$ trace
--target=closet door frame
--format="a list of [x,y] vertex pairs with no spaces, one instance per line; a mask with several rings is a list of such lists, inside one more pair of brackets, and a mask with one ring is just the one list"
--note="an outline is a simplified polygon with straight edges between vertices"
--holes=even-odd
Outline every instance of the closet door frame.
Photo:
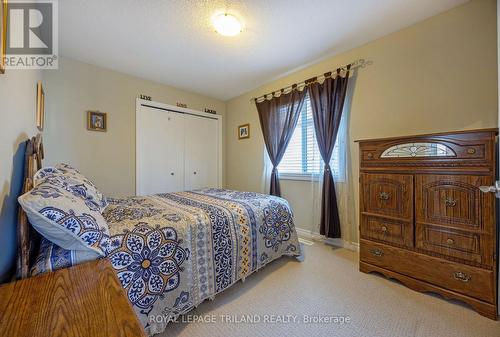
[[222,116],[220,115],[208,113],[187,108],[178,107],[173,105],[137,98],[136,103],[135,134],[134,133],[135,141],[135,194],[141,190],[140,181],[138,178],[139,172],[138,150],[137,128],[138,126],[137,119],[142,106],[164,110],[175,113],[185,114],[198,116],[213,119],[217,121],[217,145],[218,149],[217,154],[217,187],[222,188],[222,167],[223,160],[222,131]]

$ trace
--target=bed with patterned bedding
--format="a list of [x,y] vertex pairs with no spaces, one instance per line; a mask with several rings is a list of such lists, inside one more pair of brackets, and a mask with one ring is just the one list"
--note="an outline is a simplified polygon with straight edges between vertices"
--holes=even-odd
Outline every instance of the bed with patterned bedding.
[[[164,331],[168,323],[252,273],[280,256],[299,256],[301,253],[291,211],[287,201],[282,198],[261,194],[220,189],[209,189],[108,200],[93,183],[72,166],[62,163],[41,169],[37,159],[41,152],[41,144],[33,154],[27,153],[27,163],[38,163],[26,174],[23,194],[17,198],[22,209],[21,215],[40,235],[32,235],[26,221],[20,221],[18,234],[24,244],[20,246],[17,271],[21,277],[32,276],[100,258],[109,259],[133,307],[147,334],[152,335]],[[31,260],[33,247],[40,248],[35,262]]]
[[125,289],[136,313],[149,335],[162,332],[170,321],[227,288],[237,281],[246,277],[271,261],[283,255],[300,256],[300,249],[291,211],[286,200],[268,195],[219,189],[204,189],[195,191],[161,194],[151,196],[120,199],[108,199],[109,205],[103,214],[109,226],[110,238],[103,247],[114,268],[121,283]]

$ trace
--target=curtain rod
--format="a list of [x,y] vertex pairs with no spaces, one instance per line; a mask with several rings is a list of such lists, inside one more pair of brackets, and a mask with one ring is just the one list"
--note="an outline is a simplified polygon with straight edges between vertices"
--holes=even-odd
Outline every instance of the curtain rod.
[[[287,93],[296,88],[305,87],[307,83],[315,82],[328,77],[331,76],[332,72],[329,72],[322,75],[308,79],[304,81],[290,85],[286,87],[280,89],[260,96],[252,98],[251,101],[262,101],[266,99],[270,95],[274,96],[278,93]],[[373,63],[364,59],[359,59],[354,61],[347,65],[336,68],[341,70],[339,71],[347,71],[347,68],[350,64],[350,71],[359,68],[363,68]]]

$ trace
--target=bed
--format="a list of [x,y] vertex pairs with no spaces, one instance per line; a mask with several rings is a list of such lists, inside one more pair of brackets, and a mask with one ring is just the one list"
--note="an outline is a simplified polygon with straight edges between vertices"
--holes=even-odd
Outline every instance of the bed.
[[[287,201],[281,198],[257,193],[208,188],[200,190],[123,198],[107,198],[107,205],[101,213],[108,227],[106,232],[92,230],[92,235],[85,236],[104,253],[97,258],[109,258],[131,303],[147,334],[152,335],[164,331],[168,323],[224,290],[281,256],[299,256],[301,253],[291,211]],[[40,236],[29,227],[27,214],[21,211],[19,231],[19,244],[18,277],[30,276],[30,270],[53,270],[72,265],[78,262],[71,250],[65,249],[44,238],[37,242]],[[43,149],[40,138],[34,138],[28,147],[26,159],[28,167],[24,195],[35,194],[40,185],[33,189],[33,176],[41,164]],[[50,219],[65,219],[66,223],[89,223],[88,218],[96,218],[91,211],[84,213],[85,219],[59,209],[54,191],[45,189],[43,201],[55,204],[50,207],[44,206],[43,212],[50,208]],[[85,203],[94,202],[87,197]]]

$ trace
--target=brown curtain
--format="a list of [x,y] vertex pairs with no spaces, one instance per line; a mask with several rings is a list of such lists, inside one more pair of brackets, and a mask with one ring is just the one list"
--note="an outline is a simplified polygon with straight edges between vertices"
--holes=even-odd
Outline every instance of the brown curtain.
[[279,97],[274,97],[270,100],[265,100],[261,102],[256,102],[257,109],[259,114],[260,122],[266,148],[273,166],[270,184],[270,195],[281,196],[279,177],[277,167],[282,159],[298,121],[299,116],[304,102],[306,91],[298,91],[295,86],[291,92],[286,94],[282,93]]
[[311,104],[317,143],[323,160],[325,164],[323,181],[321,207],[321,213],[320,234],[330,238],[341,238],[341,229],[334,182],[332,173],[329,165],[340,125],[347,87],[350,67],[348,65],[345,77],[340,77],[340,69],[337,69],[337,77],[328,76],[323,83],[314,82],[307,85]]

